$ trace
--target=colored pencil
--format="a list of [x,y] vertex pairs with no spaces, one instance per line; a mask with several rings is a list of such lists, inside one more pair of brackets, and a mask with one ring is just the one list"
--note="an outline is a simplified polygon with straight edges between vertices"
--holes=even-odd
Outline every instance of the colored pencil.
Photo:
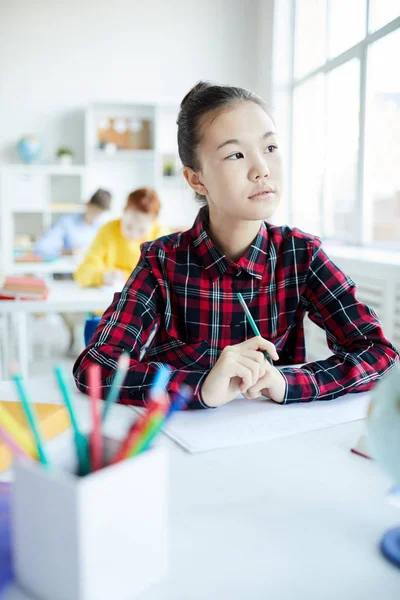
[[150,397],[157,397],[160,393],[164,391],[170,375],[171,369],[167,365],[163,365],[157,372],[150,390]]
[[56,365],[55,370],[56,378],[65,404],[69,413],[72,427],[74,432],[74,437],[79,467],[79,471],[80,475],[86,475],[90,472],[89,451],[87,439],[85,435],[83,435],[79,428],[78,423],[73,406],[72,394],[70,390],[64,368],[60,365]]
[[32,459],[28,452],[20,445],[9,431],[4,426],[0,424],[0,437],[3,441],[9,448],[15,456],[22,458],[27,458]]
[[46,454],[41,437],[38,425],[38,421],[35,410],[29,399],[28,393],[25,387],[24,382],[20,374],[16,374],[12,376],[15,383],[27,418],[28,423],[32,431],[38,453],[39,459],[42,464],[47,466],[50,464]]
[[91,402],[92,416],[92,430],[90,434],[90,443],[91,471],[98,471],[102,466],[102,462],[103,444],[101,432],[100,400],[101,382],[101,376],[100,366],[95,364],[90,364],[88,373],[89,383],[89,393]]
[[130,356],[127,352],[123,352],[120,356],[118,360],[118,366],[112,382],[111,388],[108,395],[104,406],[102,418],[103,426],[108,413],[113,403],[114,404],[118,398],[119,393],[129,367],[130,360]]
[[23,427],[14,417],[4,406],[5,405],[0,404],[0,422],[3,427],[11,434],[19,445],[33,458],[37,459],[37,450],[34,443],[29,435]]
[[173,413],[185,409],[193,394],[192,389],[186,385],[182,385],[179,391],[175,396],[174,400],[170,404],[169,408],[165,414],[156,415],[148,426],[144,432],[143,437],[137,447],[132,449],[129,456],[134,456],[148,449],[153,440]]
[[131,427],[126,437],[110,464],[114,464],[128,457],[133,448],[137,445],[149,425],[153,416],[158,413],[164,413],[168,410],[167,405],[168,396],[165,394],[157,399],[151,400],[145,413],[141,414]]
[[[247,306],[241,293],[237,293],[237,296],[242,307],[245,313],[255,336],[261,336],[260,332]],[[268,353],[264,349],[263,353],[266,359],[272,364],[272,360]]]
[[170,407],[167,414],[167,419],[175,412],[180,411],[185,409],[190,401],[193,395],[193,390],[187,384],[183,384],[180,388],[174,399],[171,403]]
[[146,450],[150,445],[152,441],[160,431],[164,424],[166,420],[166,413],[156,411],[151,417],[146,427],[143,432],[143,434],[136,444],[132,448],[128,455],[130,457],[136,456],[141,452]]

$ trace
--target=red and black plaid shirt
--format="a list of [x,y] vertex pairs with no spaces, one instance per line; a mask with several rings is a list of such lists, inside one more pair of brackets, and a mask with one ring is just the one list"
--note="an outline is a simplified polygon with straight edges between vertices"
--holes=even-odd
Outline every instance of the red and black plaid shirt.
[[[398,357],[396,350],[385,337],[375,312],[356,300],[354,283],[324,253],[319,239],[287,226],[279,227],[262,222],[258,235],[245,255],[236,264],[221,253],[208,236],[201,211],[193,226],[189,231],[171,235],[143,244],[139,262],[122,291],[114,296],[113,302],[104,314],[92,340],[75,363],[74,374],[79,389],[87,393],[87,373],[90,363],[101,365],[103,389],[105,395],[115,373],[118,358],[124,349],[130,354],[131,363],[120,397],[120,402],[140,404],[146,399],[155,374],[163,363],[172,369],[167,389],[174,393],[183,382],[193,387],[194,395],[191,408],[204,407],[200,392],[202,384],[219,357],[224,347],[242,342],[253,334],[236,294],[241,292],[264,338],[274,343],[281,359],[275,363],[287,381],[285,402],[329,400],[347,392],[368,390],[394,363]],[[306,364],[299,368],[284,366],[306,362],[303,320],[306,312],[311,319],[326,331],[328,345],[334,354],[330,358]]]

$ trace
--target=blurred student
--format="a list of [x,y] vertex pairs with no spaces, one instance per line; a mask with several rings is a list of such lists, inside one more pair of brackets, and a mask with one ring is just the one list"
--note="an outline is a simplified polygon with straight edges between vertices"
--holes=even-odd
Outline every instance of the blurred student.
[[111,193],[103,189],[98,189],[86,204],[84,214],[79,214],[65,215],[59,218],[55,224],[46,232],[41,237],[37,242],[35,248],[35,253],[45,258],[54,258],[64,255],[72,255],[86,252],[104,221],[102,218],[106,212],[110,210],[111,202]]
[[82,263],[74,274],[74,278],[81,287],[123,284],[128,278],[138,262],[140,255],[140,245],[146,241],[153,240],[170,232],[159,226],[157,219],[160,209],[160,200],[156,191],[150,188],[140,188],[129,194],[122,218],[111,221],[104,225],[98,232]]

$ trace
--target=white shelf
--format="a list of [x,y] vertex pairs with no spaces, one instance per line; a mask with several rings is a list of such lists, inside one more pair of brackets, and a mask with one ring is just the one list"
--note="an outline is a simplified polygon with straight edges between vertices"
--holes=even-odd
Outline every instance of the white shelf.
[[155,160],[155,152],[153,149],[149,150],[118,150],[114,153],[110,154],[102,150],[98,149],[92,149],[92,155],[93,159],[101,161],[110,162],[128,161],[137,160]]
[[33,164],[10,164],[1,166],[1,169],[5,171],[10,171],[21,174],[32,174],[36,173],[48,175],[58,175],[62,176],[75,175],[83,175],[86,169],[85,165],[61,165],[55,164],[51,165]]

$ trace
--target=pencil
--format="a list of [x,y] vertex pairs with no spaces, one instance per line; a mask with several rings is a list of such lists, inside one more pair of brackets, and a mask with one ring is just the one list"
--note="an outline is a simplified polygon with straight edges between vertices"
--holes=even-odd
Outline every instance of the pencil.
[[135,456],[141,452],[146,450],[150,445],[152,441],[160,431],[165,422],[167,417],[166,413],[155,411],[151,417],[144,431],[142,436],[136,445],[135,444],[127,456],[131,457]]
[[[237,296],[242,307],[245,313],[255,336],[261,336],[260,332],[245,302],[241,293],[237,293]],[[264,349],[263,353],[266,359],[272,364],[273,364],[272,360],[268,353]]]
[[3,427],[11,434],[19,445],[33,458],[37,459],[37,450],[34,443],[29,435],[23,427],[4,406],[5,405],[0,404],[0,422]]
[[3,441],[9,448],[15,456],[22,458],[28,458],[32,459],[28,452],[20,445],[9,431],[4,426],[0,424],[0,437]]
[[21,375],[16,374],[12,377],[15,383],[27,418],[28,423],[32,431],[37,449],[40,462],[47,467],[49,463],[43,444],[37,423],[38,422],[35,410],[31,403]]
[[88,375],[89,379],[89,390],[92,412],[92,430],[90,436],[91,465],[92,471],[96,471],[100,469],[102,465],[102,447],[103,447],[101,431],[101,420],[99,407],[101,386],[100,381],[100,366],[96,364],[90,364]]
[[165,413],[161,412],[158,414],[154,415],[150,423],[146,427],[142,438],[136,447],[133,447],[129,455],[130,457],[140,453],[148,449],[153,440],[173,413],[185,409],[193,394],[192,389],[187,385],[182,385],[168,409]]
[[193,390],[187,384],[183,384],[180,388],[174,399],[171,403],[169,410],[167,414],[167,419],[175,412],[180,411],[185,409],[190,401],[193,395]]
[[171,369],[167,365],[163,365],[157,372],[154,379],[152,386],[150,390],[150,397],[157,397],[160,393],[164,391],[170,375]]
[[111,461],[112,465],[130,456],[132,449],[136,447],[149,426],[155,414],[165,414],[169,409],[169,401],[167,392],[164,392],[156,397],[151,399],[146,412],[140,415],[138,419],[134,422],[116,454]]
[[69,413],[72,427],[74,432],[74,437],[79,467],[79,471],[80,475],[86,475],[90,472],[90,468],[87,439],[82,433],[79,428],[77,420],[73,406],[72,395],[70,391],[64,369],[61,365],[56,365],[55,370],[56,378],[63,397],[63,399]]
[[126,375],[128,368],[129,368],[130,356],[127,352],[123,352],[120,356],[118,360],[118,366],[112,382],[111,388],[107,397],[104,407],[102,418],[103,425],[110,409],[113,403],[115,403],[118,398],[119,392]]

